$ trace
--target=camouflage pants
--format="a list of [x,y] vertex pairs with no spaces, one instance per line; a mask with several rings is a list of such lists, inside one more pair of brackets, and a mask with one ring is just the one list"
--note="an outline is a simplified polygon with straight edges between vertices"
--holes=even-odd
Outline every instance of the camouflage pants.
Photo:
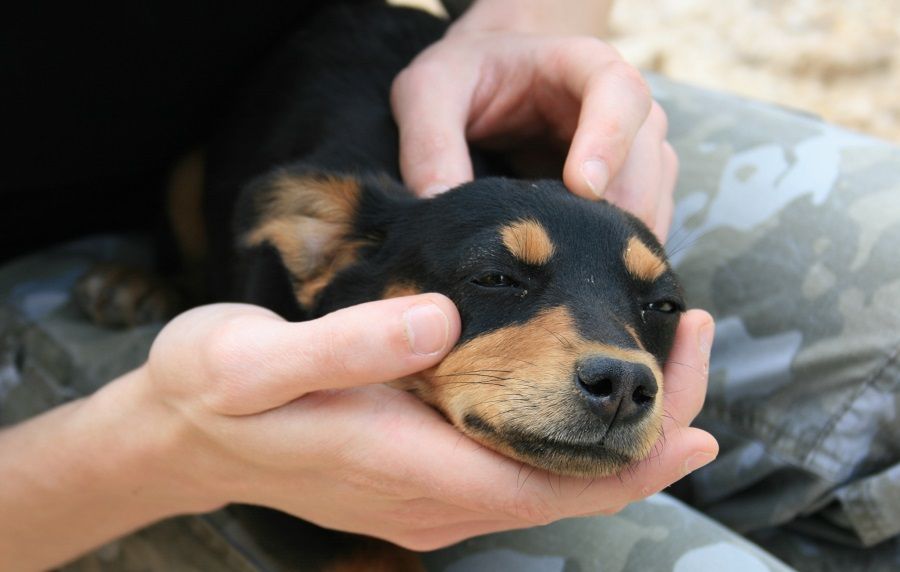
[[[714,432],[723,446],[719,460],[686,479],[676,492],[708,515],[746,535],[799,570],[895,570],[900,568],[900,366],[897,361],[900,333],[900,257],[900,149],[784,110],[651,78],[656,96],[670,114],[670,137],[682,160],[675,222],[669,244],[692,305],[710,309],[718,323],[708,403],[698,423]],[[146,258],[146,248],[135,241],[98,238],[22,259],[0,270],[0,425],[9,424],[82,394],[143,361],[157,326],[116,333],[91,327],[75,312],[67,296],[71,283],[93,260]],[[755,546],[667,495],[657,495],[612,517],[570,520],[539,528],[477,538],[424,557],[433,570],[784,570],[785,566]],[[67,567],[71,570],[280,570],[275,558],[258,549],[236,519],[224,512],[168,520],[111,544]]]

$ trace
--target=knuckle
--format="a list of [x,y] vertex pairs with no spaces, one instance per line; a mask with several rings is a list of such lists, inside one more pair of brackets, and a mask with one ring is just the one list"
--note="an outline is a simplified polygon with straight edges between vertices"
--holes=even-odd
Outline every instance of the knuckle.
[[641,73],[634,67],[622,60],[618,59],[609,63],[606,67],[606,73],[612,75],[625,86],[635,99],[645,105],[645,111],[649,112],[652,100],[650,87]]
[[566,75],[576,75],[577,70],[594,69],[598,63],[602,64],[621,59],[617,51],[609,44],[597,38],[585,36],[562,38],[548,45],[548,49],[540,52],[544,59],[542,63],[548,69],[562,69]]
[[391,86],[391,102],[396,107],[401,103],[402,97],[407,90],[410,89],[410,85],[411,80],[410,75],[411,73],[408,67],[400,71],[395,77]]
[[442,72],[442,66],[435,62],[424,54],[400,71],[395,77],[392,84],[392,95],[396,102],[398,97],[408,93],[414,93],[427,88],[433,81],[434,77],[439,77]]
[[208,336],[203,352],[203,361],[204,374],[201,380],[201,398],[207,408],[220,413],[227,413],[239,408],[244,399],[243,390],[252,367],[248,354],[246,333],[249,321],[243,316],[228,317]]
[[663,144],[662,151],[664,155],[664,159],[672,164],[676,170],[678,169],[680,162],[676,152],[673,147],[668,141],[664,141]]
[[613,203],[627,211],[649,226],[654,222],[660,198],[661,191],[657,189],[650,189],[643,187],[638,187],[631,185],[626,186],[618,184],[610,190],[609,198]]
[[657,209],[655,203],[651,203],[645,200],[640,203],[636,208],[633,214],[646,225],[651,228],[655,227]]
[[647,120],[647,124],[654,126],[662,139],[664,139],[668,132],[668,118],[666,113],[660,105],[654,100],[651,104]]
[[613,163],[624,161],[627,153],[628,136],[622,116],[611,115],[604,118],[602,124],[592,126],[596,136],[602,141],[603,148],[598,151],[598,155],[602,157],[608,161],[617,157],[621,157]]
[[668,162],[671,166],[671,176],[672,180],[670,186],[673,188],[669,189],[674,193],[674,184],[680,169],[680,161],[677,154],[672,146],[668,142],[664,142],[663,146],[664,160]]
[[[418,132],[415,144],[415,154],[420,165],[426,165],[436,157],[440,157],[451,145],[448,136],[444,133],[439,131],[431,130],[427,132]],[[438,170],[436,167],[429,170],[429,175],[436,176]]]
[[247,320],[241,316],[232,316],[224,319],[213,331],[209,333],[204,345],[205,363],[208,372],[212,377],[226,378],[231,376],[235,368],[240,368],[247,341],[245,334],[247,330]]
[[392,84],[392,89],[395,94],[411,87],[415,84],[418,73],[416,70],[419,69],[411,63],[410,65],[402,69],[395,77]]
[[584,58],[610,60],[616,61],[621,59],[621,57],[616,49],[608,43],[598,38],[589,36],[583,36],[570,39],[567,46],[576,53]]

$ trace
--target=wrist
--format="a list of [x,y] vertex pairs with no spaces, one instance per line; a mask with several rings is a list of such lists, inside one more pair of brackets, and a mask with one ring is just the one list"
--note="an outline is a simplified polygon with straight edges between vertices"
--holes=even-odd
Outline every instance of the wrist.
[[202,459],[190,436],[190,427],[172,407],[165,403],[155,394],[145,365],[117,379],[83,402],[75,420],[91,438],[85,445],[92,461],[83,465],[81,487],[102,488],[98,493],[126,496],[136,511],[142,511],[147,522],[181,514],[207,512],[225,504],[225,500],[217,497],[205,481],[206,475],[196,469]]
[[478,0],[452,25],[448,34],[458,34],[500,32],[570,36],[575,35],[604,36],[607,31],[612,0]]
[[175,443],[177,435],[150,392],[145,371],[142,367],[115,380],[93,395],[67,404],[0,432],[0,545],[0,569],[25,570],[49,569],[110,540],[169,516],[215,508],[215,502],[183,476],[189,467]]

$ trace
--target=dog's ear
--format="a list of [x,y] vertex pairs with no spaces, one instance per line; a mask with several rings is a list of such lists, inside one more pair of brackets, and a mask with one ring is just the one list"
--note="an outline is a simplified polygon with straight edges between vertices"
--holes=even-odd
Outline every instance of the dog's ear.
[[337,175],[298,169],[276,171],[253,182],[245,192],[243,204],[250,216],[249,222],[240,225],[244,229],[240,236],[240,246],[246,250],[268,245],[274,247],[290,277],[295,297],[307,309],[311,309],[318,295],[341,271],[356,263],[362,248],[377,245],[381,234],[370,223],[379,213],[388,212],[402,200],[396,194],[398,185],[386,178],[364,179],[348,175]]

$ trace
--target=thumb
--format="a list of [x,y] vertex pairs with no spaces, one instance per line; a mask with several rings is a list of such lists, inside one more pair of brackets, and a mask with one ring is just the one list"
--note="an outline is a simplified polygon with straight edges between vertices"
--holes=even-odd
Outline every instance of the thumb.
[[392,87],[391,102],[400,137],[400,169],[404,182],[421,196],[433,196],[472,179],[473,173],[465,133],[469,96],[466,92],[465,82],[451,83],[447,81],[445,70],[437,69],[437,74],[431,72],[432,66],[415,63],[398,75]]
[[385,382],[413,374],[436,364],[450,351],[460,334],[460,322],[457,310],[449,299],[439,294],[423,294],[413,296],[377,301],[346,308],[309,322],[289,323],[270,315],[255,316],[231,334],[223,336],[226,341],[213,351],[226,357],[224,370],[216,372],[217,382],[228,397],[221,413],[236,415],[251,414],[281,406],[309,392]]

